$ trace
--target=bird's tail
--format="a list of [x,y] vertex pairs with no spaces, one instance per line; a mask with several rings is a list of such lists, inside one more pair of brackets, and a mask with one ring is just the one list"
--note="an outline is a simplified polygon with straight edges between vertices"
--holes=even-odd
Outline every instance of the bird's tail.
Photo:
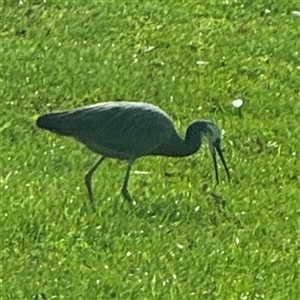
[[51,131],[51,132],[66,136],[71,135],[74,124],[75,125],[72,121],[71,124],[66,117],[68,113],[66,112],[56,112],[54,113],[46,114],[41,116],[37,119],[36,124],[37,127]]

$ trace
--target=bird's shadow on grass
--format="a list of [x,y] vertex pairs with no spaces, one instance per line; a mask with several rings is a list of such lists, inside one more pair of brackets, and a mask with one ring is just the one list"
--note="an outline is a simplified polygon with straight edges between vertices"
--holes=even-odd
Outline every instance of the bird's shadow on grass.
[[88,214],[94,214],[100,218],[109,216],[117,216],[129,219],[133,217],[140,219],[145,219],[149,220],[160,219],[169,220],[170,222],[174,222],[178,220],[179,213],[178,212],[178,206],[173,202],[171,202],[167,205],[164,203],[157,202],[148,204],[145,199],[138,199],[138,202],[133,201],[132,203],[122,199],[122,197],[115,197],[109,200],[109,205],[106,203],[103,207],[101,204],[102,200],[97,201],[94,203],[87,202],[87,201],[83,203],[80,209],[80,214],[84,215]]
[[[190,202],[186,199],[171,198],[165,199],[151,199],[150,203],[148,198],[141,197],[132,203],[125,200],[120,196],[113,197],[105,200],[97,199],[93,204],[88,201],[85,201],[80,210],[80,214],[85,215],[95,214],[96,219],[106,219],[110,217],[116,217],[131,220],[134,218],[146,220],[149,222],[158,222],[161,224],[169,224],[179,222],[196,222],[200,225],[215,225],[229,218],[230,213],[227,205],[227,201],[219,195],[215,193],[207,193],[208,196],[204,196],[197,204]],[[105,206],[101,204],[105,202]]]
[[141,198],[138,203],[133,206],[127,205],[125,214],[128,218],[133,216],[139,219],[147,220],[150,222],[158,222],[161,224],[168,224],[180,222],[195,222],[200,225],[215,224],[215,225],[219,222],[216,220],[222,219],[226,217],[226,211],[225,207],[221,207],[211,202],[209,213],[205,204],[201,205],[196,205],[187,201],[184,199],[181,200],[181,204],[179,201],[169,199],[167,205],[165,201],[160,202],[159,199],[155,202],[150,203],[146,204]]

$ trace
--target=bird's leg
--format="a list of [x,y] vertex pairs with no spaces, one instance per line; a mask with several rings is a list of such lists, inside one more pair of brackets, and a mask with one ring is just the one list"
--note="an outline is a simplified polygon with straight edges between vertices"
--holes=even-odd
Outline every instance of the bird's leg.
[[86,174],[85,177],[85,184],[87,188],[88,192],[89,199],[92,204],[93,202],[92,184],[92,182],[91,184],[93,174],[95,171],[104,160],[107,157],[102,156],[89,170]]
[[131,169],[133,162],[134,161],[130,160],[129,159],[126,172],[122,188],[122,192],[124,199],[130,202],[132,202],[132,199],[129,192],[128,191],[127,187],[128,185],[130,174]]

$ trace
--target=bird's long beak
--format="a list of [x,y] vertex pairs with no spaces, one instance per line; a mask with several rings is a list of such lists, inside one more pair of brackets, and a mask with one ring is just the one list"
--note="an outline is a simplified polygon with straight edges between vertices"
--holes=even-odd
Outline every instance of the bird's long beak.
[[219,143],[210,146],[210,150],[212,155],[214,167],[216,180],[217,184],[219,183],[218,170],[216,155],[216,150],[220,158],[222,163],[225,169],[228,179],[230,179],[230,175],[229,170],[225,161],[220,144]]

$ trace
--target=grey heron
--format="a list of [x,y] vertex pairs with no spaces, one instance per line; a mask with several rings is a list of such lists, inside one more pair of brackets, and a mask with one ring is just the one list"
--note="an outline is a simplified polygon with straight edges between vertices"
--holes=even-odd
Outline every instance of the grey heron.
[[230,179],[229,169],[226,164],[221,148],[221,136],[220,131],[214,123],[208,120],[197,120],[191,123],[188,127],[184,138],[179,135],[175,129],[172,121],[168,114],[158,107],[149,103],[137,102],[115,101],[117,102],[106,102],[43,115],[37,119],[36,124],[39,128],[45,129],[60,135],[73,137],[91,150],[101,155],[101,156],[85,175],[85,183],[90,201],[93,203],[92,181],[92,177],[95,171],[106,158],[113,158],[128,161],[127,168],[122,188],[122,193],[125,199],[130,201],[131,197],[128,191],[128,182],[132,165],[137,158],[152,155],[172,157],[183,157],[191,155],[198,151],[201,146],[203,137],[207,138],[214,165],[215,174],[217,185],[219,181],[218,171],[216,157],[217,152],[225,169],[228,179]]

